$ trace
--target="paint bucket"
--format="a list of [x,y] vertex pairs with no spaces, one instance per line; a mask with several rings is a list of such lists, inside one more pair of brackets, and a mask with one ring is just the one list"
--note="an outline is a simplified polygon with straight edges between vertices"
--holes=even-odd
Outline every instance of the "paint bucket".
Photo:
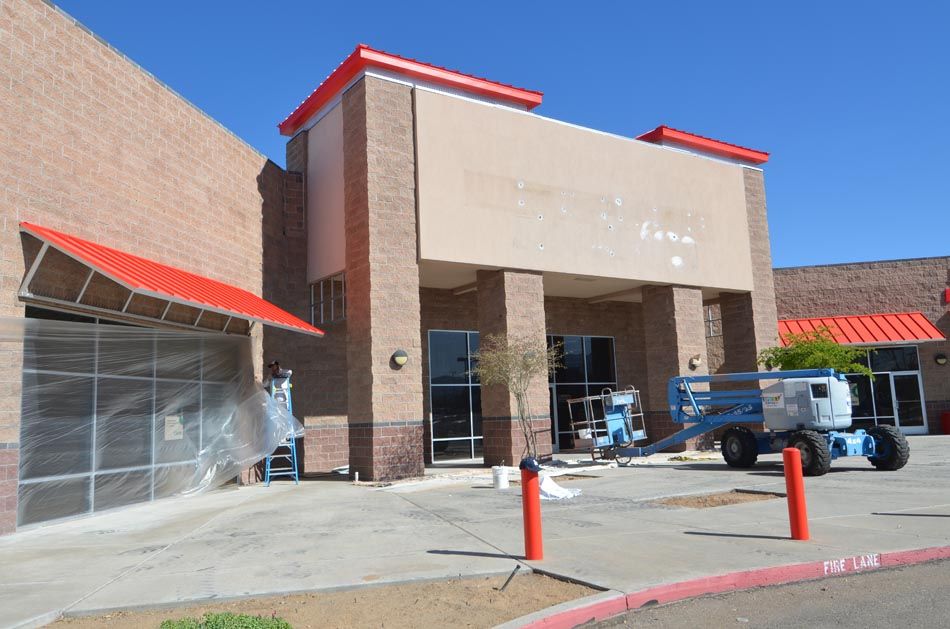
[[508,469],[504,466],[492,466],[493,485],[494,489],[505,489],[509,487]]

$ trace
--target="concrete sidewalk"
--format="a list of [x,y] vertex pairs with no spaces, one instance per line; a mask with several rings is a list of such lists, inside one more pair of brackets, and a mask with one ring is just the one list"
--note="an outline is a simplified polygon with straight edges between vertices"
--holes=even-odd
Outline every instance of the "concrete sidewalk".
[[[468,476],[458,483],[426,482],[374,490],[340,481],[319,481],[225,490],[197,497],[168,500],[24,532],[0,540],[0,626],[39,625],[65,612],[170,604],[211,598],[330,588],[510,571],[523,549],[519,489],[491,490],[486,470],[483,483]],[[876,472],[865,459],[835,461],[829,475],[805,480],[813,541],[789,541],[785,500],[770,500],[700,510],[657,506],[652,498],[736,489],[785,490],[778,456],[764,457],[754,469],[738,471],[725,466],[721,460],[651,465],[583,472],[597,477],[562,483],[584,491],[577,499],[542,504],[546,559],[531,566],[625,594],[672,581],[793,563],[950,544],[950,436],[911,437],[911,463],[895,473]]]

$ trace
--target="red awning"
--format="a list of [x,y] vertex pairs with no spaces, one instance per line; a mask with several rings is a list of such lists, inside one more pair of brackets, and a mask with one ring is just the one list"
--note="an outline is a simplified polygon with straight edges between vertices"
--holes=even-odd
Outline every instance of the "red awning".
[[20,229],[52,247],[123,286],[134,294],[142,295],[211,312],[316,336],[324,336],[322,331],[267,301],[246,290],[215,280],[34,224],[21,222]]
[[812,331],[819,327],[825,326],[829,328],[836,341],[841,344],[855,344],[874,345],[900,343],[909,343],[946,340],[941,331],[920,312],[897,313],[809,318],[779,320],[778,326],[782,344],[787,345],[785,338],[786,334]]

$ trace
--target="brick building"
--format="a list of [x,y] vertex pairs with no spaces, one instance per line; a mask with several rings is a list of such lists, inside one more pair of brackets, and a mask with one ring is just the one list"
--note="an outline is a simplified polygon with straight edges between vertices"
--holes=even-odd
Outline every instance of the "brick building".
[[[248,348],[224,365],[228,375],[251,369],[260,379],[267,336],[258,322],[285,326],[288,336],[319,331],[261,300],[288,302],[287,294],[307,291],[277,273],[284,263],[275,242],[300,230],[303,176],[287,173],[56,8],[38,0],[11,0],[0,7],[0,135],[0,211],[2,215],[0,316],[16,320],[53,318],[133,324],[190,334],[202,330],[246,339]],[[67,369],[64,348],[31,345],[2,342],[5,365],[0,402],[0,534],[11,532],[16,526],[118,506],[108,490],[116,479],[146,478],[137,500],[160,494],[156,458],[115,465],[96,448],[95,419],[97,403],[119,390],[144,390],[140,397],[111,419],[118,426],[156,413],[148,409],[167,379],[155,371],[127,377],[89,367]],[[139,429],[119,437],[115,452],[124,451],[131,439],[159,439]],[[69,440],[90,443],[83,456],[65,446]],[[95,350],[78,348],[70,365],[83,362]],[[210,413],[215,403],[207,395],[199,410]],[[56,464],[36,465],[47,452]],[[262,256],[265,245],[275,247],[270,257]],[[199,349],[184,350],[200,361]],[[196,375],[194,390],[206,388]],[[99,442],[109,436],[100,424]],[[21,395],[21,390],[38,391],[43,395]],[[47,430],[61,422],[62,431]],[[47,429],[40,440],[37,429]]]
[[[523,451],[514,402],[506,390],[481,386],[470,374],[471,357],[487,335],[526,339],[540,351],[557,342],[565,349],[565,366],[530,391],[534,425],[547,452],[575,447],[565,400],[631,384],[641,389],[651,440],[676,431],[666,409],[666,383],[674,374],[756,370],[757,352],[778,342],[776,294],[782,319],[873,312],[884,264],[898,277],[921,279],[919,293],[895,300],[887,311],[921,310],[947,334],[947,316],[931,293],[946,288],[946,259],[832,268],[834,272],[793,269],[772,272],[763,170],[769,154],[663,126],[631,139],[535,115],[543,94],[359,46],[279,127],[288,140],[284,171],[54,7],[39,0],[10,0],[0,11],[0,73],[11,80],[0,84],[3,286],[0,315],[16,320],[81,319],[100,326],[118,322],[154,329],[225,334],[247,343],[227,369],[249,370],[259,379],[266,359],[278,359],[295,373],[294,410],[304,425],[304,470],[312,474],[347,465],[365,480],[419,475],[426,464],[457,460],[515,464]],[[39,416],[20,391],[27,377],[8,367],[0,413],[0,533],[35,522],[120,506],[107,498],[109,477],[119,472],[92,457],[54,476],[75,487],[58,501],[52,474],[34,463],[51,444],[35,442],[29,418]],[[920,345],[920,370],[930,418],[950,399],[935,356],[948,348],[945,342]],[[158,367],[144,378],[152,387],[122,421],[157,416],[162,382]],[[43,374],[18,348],[4,342],[0,350],[27,374]],[[158,476],[155,456],[121,473]],[[91,380],[95,397],[108,373],[69,374]],[[47,415],[63,422],[85,419],[51,407]],[[162,495],[153,479],[139,500]],[[853,282],[851,301],[831,301]],[[40,510],[34,495],[52,496]]]
[[[420,473],[425,463],[474,459],[489,464],[518,462],[522,439],[508,391],[481,387],[470,373],[471,357],[487,334],[528,339],[542,352],[548,343],[563,343],[566,365],[530,393],[535,428],[546,448],[565,450],[574,446],[565,400],[632,383],[642,391],[650,437],[659,438],[676,430],[666,411],[666,382],[673,374],[706,372],[704,302],[723,305],[721,356],[734,370],[755,370],[757,352],[778,342],[762,171],[769,154],[665,127],[629,139],[531,114],[542,94],[359,46],[279,127],[288,140],[287,169],[304,175],[306,231],[293,236],[293,250],[306,251],[307,265],[290,264],[284,272],[312,290],[282,305],[298,314],[308,307],[312,322],[328,332],[320,341],[274,343],[270,348],[297,373],[295,407],[305,424],[306,470],[316,473],[347,464],[363,478],[384,479]],[[409,359],[401,368],[390,359],[400,349]]]
[[[868,365],[875,374],[873,381],[864,376],[852,376],[853,418],[855,427],[867,427],[876,423],[895,425],[908,434],[941,433],[940,416],[950,410],[950,304],[950,256],[774,269],[774,278],[780,329],[794,331],[813,325],[826,325],[845,343],[868,349]],[[936,331],[926,327],[931,323],[936,327]]]

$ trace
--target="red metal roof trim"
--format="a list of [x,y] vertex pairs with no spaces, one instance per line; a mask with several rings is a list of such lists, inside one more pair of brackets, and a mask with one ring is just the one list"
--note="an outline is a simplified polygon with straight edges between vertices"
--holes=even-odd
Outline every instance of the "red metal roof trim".
[[360,43],[353,52],[278,126],[281,135],[292,136],[314,114],[330,101],[342,88],[361,71],[369,66],[393,71],[404,75],[491,98],[524,106],[529,110],[541,104],[543,96],[542,92],[517,87],[374,49]]
[[733,144],[661,125],[652,130],[640,135],[636,139],[657,144],[665,142],[682,146],[723,157],[759,164],[767,162],[769,158],[769,153]]
[[836,342],[843,344],[881,344],[907,342],[946,341],[941,331],[920,312],[905,312],[868,315],[838,316],[780,320],[778,326],[782,345],[787,346],[786,335],[791,333],[798,334],[811,331],[823,326],[829,328]]
[[323,336],[324,332],[276,306],[246,290],[170,266],[34,224],[23,222],[19,224],[22,231],[34,236],[136,293],[193,307],[317,336]]

